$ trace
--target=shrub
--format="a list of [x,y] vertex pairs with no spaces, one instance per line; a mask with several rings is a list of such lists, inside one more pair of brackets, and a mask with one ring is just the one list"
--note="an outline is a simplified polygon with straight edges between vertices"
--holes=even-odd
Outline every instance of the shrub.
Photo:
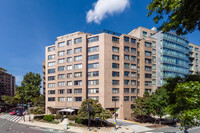
[[45,115],[43,118],[43,120],[50,122],[54,120],[54,115]]
[[34,120],[39,120],[43,119],[44,115],[39,115],[41,116],[34,116]]
[[58,114],[57,113],[54,117],[54,119],[61,119],[62,117],[62,115]]
[[68,125],[69,126],[74,126],[74,124],[70,122]]
[[83,122],[84,121],[80,118],[76,119],[76,121],[77,124],[82,124]]
[[69,115],[68,118],[68,120],[71,120],[75,121],[77,117],[76,115]]

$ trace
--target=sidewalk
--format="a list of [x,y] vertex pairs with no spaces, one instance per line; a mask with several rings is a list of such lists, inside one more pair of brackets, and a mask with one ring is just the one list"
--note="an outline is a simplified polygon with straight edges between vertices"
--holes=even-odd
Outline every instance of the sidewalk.
[[143,132],[153,130],[153,129],[138,125],[130,125],[124,126],[124,125],[119,127],[116,132],[115,130],[114,132],[114,127],[110,127],[108,128],[102,127],[99,129],[98,129],[95,127],[90,127],[91,131],[89,131],[88,132],[87,127],[80,127],[68,126],[68,129],[66,130],[64,130],[64,124],[65,122],[60,123],[58,124],[54,124],[42,122],[36,121],[35,120],[31,122],[28,121],[28,116],[25,117],[25,122],[23,121],[18,122],[21,124],[26,124],[31,126],[42,127],[40,128],[54,129],[59,130],[72,132],[77,133],[103,133],[101,132],[108,133],[120,133],[124,132],[126,133]]

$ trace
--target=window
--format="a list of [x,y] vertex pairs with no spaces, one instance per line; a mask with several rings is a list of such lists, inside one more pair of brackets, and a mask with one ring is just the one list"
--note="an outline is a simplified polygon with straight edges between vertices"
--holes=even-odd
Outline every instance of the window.
[[155,85],[156,83],[156,79],[153,79],[152,81],[152,85]]
[[82,69],[82,64],[75,64],[74,67],[74,69]]
[[136,61],[136,56],[131,56],[131,61]]
[[112,60],[120,61],[119,60],[119,56],[117,55],[112,55]]
[[124,35],[124,40],[125,42],[129,42],[129,37],[125,37]]
[[129,60],[129,55],[124,55],[124,60]]
[[72,73],[67,73],[67,78],[72,78]]
[[72,93],[72,89],[67,89],[67,93],[70,94]]
[[48,101],[55,101],[55,97],[48,97]]
[[48,62],[48,67],[56,66],[55,65],[55,61],[51,62]]
[[129,47],[124,46],[126,47],[124,47],[124,52],[129,52]]
[[50,74],[55,73],[55,69],[48,69],[48,74]]
[[128,63],[124,63],[124,67],[125,69],[129,69],[129,65],[131,64]]
[[152,57],[153,62],[155,63],[156,61],[156,57]]
[[95,71],[91,72],[88,72],[88,77],[94,77],[99,76],[99,71]]
[[72,86],[72,81],[67,81],[67,86]]
[[145,63],[150,64],[151,64],[151,59],[146,59],[145,57]]
[[115,37],[112,37],[112,41],[115,42],[119,42],[119,38]]
[[114,72],[113,70],[112,75],[114,77],[119,77],[119,72]]
[[99,63],[90,63],[92,64],[88,64],[88,69],[93,68],[98,68],[99,67]]
[[112,68],[119,68],[119,64],[115,63],[112,63]]
[[65,74],[58,74],[58,79],[64,79],[65,78]]
[[145,86],[151,86],[152,82],[150,81],[145,81]]
[[58,101],[60,102],[64,102],[65,101],[65,97],[58,97]]
[[55,94],[55,90],[48,90],[48,94]]
[[145,71],[152,71],[152,68],[149,66],[145,66]]
[[112,93],[115,94],[119,93],[119,88],[112,88]]
[[80,48],[74,48],[74,53],[81,53],[82,51],[82,47],[78,47]]
[[62,82],[58,82],[58,86],[61,87],[65,86],[65,82],[63,80]]
[[75,74],[74,72],[74,77],[77,78],[78,77],[82,77],[82,72],[76,72]]
[[129,93],[129,88],[124,88],[124,93]]
[[152,46],[155,47],[156,46],[155,42],[152,42]]
[[124,71],[124,76],[128,77],[130,73],[129,71]]
[[67,55],[73,54],[72,53],[72,49],[68,49],[67,51]]
[[131,43],[135,43],[134,44],[136,43],[136,39],[131,38]]
[[55,54],[51,54],[53,55],[48,55],[48,60],[55,59]]
[[147,37],[147,32],[143,31],[143,37]]
[[95,36],[95,37],[88,38],[88,43],[92,42],[96,42],[99,41],[99,36]]
[[151,79],[152,77],[152,75],[150,74],[145,74],[145,78]]
[[74,89],[74,94],[81,93],[82,93],[82,89]]
[[99,55],[97,53],[96,55],[92,55],[88,56],[88,60],[95,60],[99,59]]
[[75,56],[74,59],[74,61],[81,61],[82,60],[82,56]]
[[198,59],[196,59],[196,63],[198,63]]
[[154,70],[156,69],[156,65],[154,63],[152,66],[153,71]]
[[136,93],[136,88],[131,88],[131,93],[132,93],[136,94],[137,92]]
[[48,86],[48,88],[55,88],[55,83],[49,83]]
[[145,51],[145,56],[151,56],[151,52],[149,51]]
[[119,101],[119,96],[112,96],[112,101]]
[[131,104],[131,109],[134,109],[135,108],[134,104]]
[[129,85],[130,81],[128,80],[124,80],[124,85]]
[[70,102],[72,102],[72,97],[67,97],[67,101]]
[[67,65],[67,70],[72,70],[72,65]]
[[65,46],[65,42],[59,42],[58,45],[58,47],[64,47]]
[[136,98],[136,96],[131,96],[131,101],[134,101]]
[[119,48],[118,47],[114,47],[114,45],[112,48],[112,52],[117,52],[118,53],[119,52]]
[[145,89],[145,92],[151,93],[152,90],[150,89]]
[[131,77],[134,78],[136,77],[136,72],[131,72]]
[[82,42],[82,38],[81,37],[79,38],[74,39],[74,44],[77,44]]
[[99,80],[88,80],[88,85],[99,85]]
[[131,64],[131,69],[137,69],[137,68],[136,64]]
[[58,69],[58,71],[64,71],[65,70],[65,66],[59,66]]
[[75,101],[82,101],[82,97],[74,97]]
[[55,50],[55,46],[51,47],[48,47],[48,52],[54,51]]
[[129,96],[124,96],[124,101],[129,101]]
[[65,60],[63,57],[62,59],[58,59],[58,62],[59,64],[64,63],[64,59]]
[[156,54],[156,50],[154,48],[152,51],[153,56],[154,55]]
[[55,80],[55,76],[49,76],[48,78],[48,82],[49,81]]
[[67,57],[67,62],[72,62],[72,57]]
[[199,51],[199,48],[195,48],[195,51]]
[[196,65],[196,70],[198,70],[198,65]]
[[198,58],[198,53],[196,53],[196,58]]
[[82,85],[82,80],[76,80],[78,81],[74,81],[74,85]]
[[99,101],[99,97],[97,96],[93,96],[91,97],[87,97],[90,99],[96,100]]
[[156,77],[156,72],[153,72],[152,75],[154,77]]
[[99,88],[89,88],[88,91],[89,94],[92,94],[99,93]]
[[134,86],[136,85],[136,81],[135,80],[131,80],[131,85],[135,85]]
[[59,51],[58,54],[58,56],[64,56],[65,55],[65,51]]
[[70,45],[72,45],[72,40],[68,40],[67,43],[68,47]]
[[135,48],[131,48],[131,53],[136,53],[136,49]]
[[145,47],[151,47],[151,43],[147,42],[145,42]]
[[64,89],[59,89],[58,92],[58,94],[64,94],[65,89],[64,91]]
[[119,80],[112,80],[112,85],[119,85]]
[[88,49],[88,53],[91,52],[95,52],[99,51],[99,46],[94,46],[96,47],[89,47]]

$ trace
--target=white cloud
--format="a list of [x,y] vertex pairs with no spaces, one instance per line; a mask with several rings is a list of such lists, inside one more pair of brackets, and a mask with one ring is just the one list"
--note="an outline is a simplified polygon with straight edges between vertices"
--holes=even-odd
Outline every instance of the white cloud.
[[130,1],[128,0],[99,0],[95,3],[94,4],[94,9],[89,10],[87,13],[87,22],[89,23],[93,21],[98,24],[101,23],[102,20],[109,15],[112,15],[116,13],[120,13],[124,11],[124,10],[130,6]]

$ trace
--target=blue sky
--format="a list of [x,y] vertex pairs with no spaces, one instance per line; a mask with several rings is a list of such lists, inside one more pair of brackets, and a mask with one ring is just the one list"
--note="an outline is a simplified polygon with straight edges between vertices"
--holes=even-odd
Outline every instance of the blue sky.
[[[129,33],[133,29],[142,26],[149,28],[157,25],[153,23],[152,17],[147,17],[147,12],[146,7],[150,0],[123,0],[125,1],[129,1],[129,3],[123,7],[111,6],[107,6],[108,10],[112,12],[112,15],[108,15],[98,23],[92,22],[88,23],[86,18],[88,10],[92,10],[94,16],[94,3],[98,1],[96,0],[28,0],[0,0],[0,66],[6,69],[16,77],[16,84],[19,85],[22,79],[25,74],[31,71],[42,75],[42,61],[44,60],[44,56],[45,46],[52,45],[55,41],[57,36],[59,36],[76,31],[93,32],[103,29],[107,29],[121,33]],[[190,42],[200,45],[200,31],[196,31],[186,36]],[[121,11],[114,11],[117,9],[121,9]],[[100,13],[102,8],[100,6]],[[106,10],[104,7],[103,9],[105,12]],[[124,3],[120,3],[121,6]],[[98,10],[97,13],[98,16]]]

